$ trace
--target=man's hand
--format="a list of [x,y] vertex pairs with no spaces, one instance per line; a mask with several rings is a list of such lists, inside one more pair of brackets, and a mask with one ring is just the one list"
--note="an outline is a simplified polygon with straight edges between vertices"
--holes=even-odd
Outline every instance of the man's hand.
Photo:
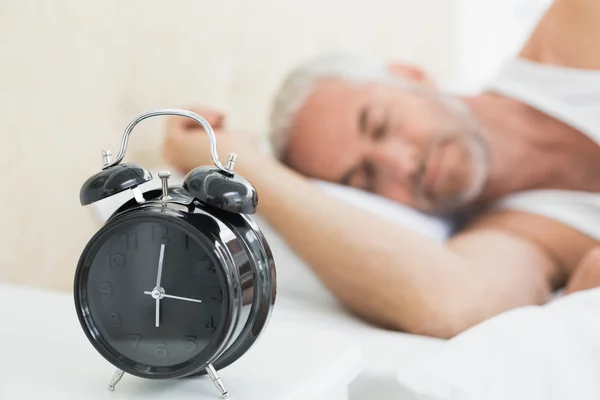
[[586,253],[586,254],[576,268],[569,280],[565,288],[565,294],[567,295],[576,292],[590,289],[600,287],[600,247],[596,247]]
[[[167,120],[166,131],[163,143],[163,156],[166,161],[181,174],[186,174],[192,169],[202,165],[213,165],[210,150],[210,140],[204,128],[196,122],[186,117],[173,116]],[[258,157],[258,147],[249,135],[224,131],[225,115],[213,109],[200,107],[184,107],[188,110],[198,114],[206,119],[213,128],[216,137],[217,149],[221,163],[225,165],[227,155],[232,151],[238,155],[238,165],[245,164]]]

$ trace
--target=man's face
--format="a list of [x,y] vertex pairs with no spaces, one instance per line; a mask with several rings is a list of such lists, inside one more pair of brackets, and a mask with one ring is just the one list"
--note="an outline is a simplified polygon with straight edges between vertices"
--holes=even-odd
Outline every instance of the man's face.
[[426,212],[441,213],[455,210],[476,197],[482,189],[486,173],[486,150],[484,141],[474,130],[464,115],[435,99],[436,94],[430,90],[430,95],[408,90],[400,85],[384,84],[352,84],[336,79],[327,79],[320,82],[295,116],[286,154],[286,162],[299,172],[314,178],[345,184],[375,193]]

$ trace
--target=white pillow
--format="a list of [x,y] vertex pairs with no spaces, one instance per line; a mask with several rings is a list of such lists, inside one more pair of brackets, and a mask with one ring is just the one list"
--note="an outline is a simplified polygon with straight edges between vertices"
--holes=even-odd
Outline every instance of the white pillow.
[[432,216],[415,210],[409,207],[380,196],[361,190],[339,184],[318,180],[314,180],[315,184],[325,191],[328,194],[344,202],[384,218],[390,222],[427,236],[439,242],[445,242],[451,234],[453,226],[450,221],[442,218]]
[[[445,241],[451,233],[452,225],[449,221],[424,214],[404,205],[392,201],[386,198],[354,188],[342,185],[319,180],[312,180],[316,185],[329,195],[334,197],[341,201],[382,217],[391,222],[427,236],[437,241]],[[118,207],[133,197],[130,191],[124,191],[94,204],[95,213],[101,222],[105,222]],[[142,192],[160,188],[161,184],[157,171],[152,171],[153,180],[140,186]],[[170,179],[170,184],[181,184],[184,177],[174,173]]]

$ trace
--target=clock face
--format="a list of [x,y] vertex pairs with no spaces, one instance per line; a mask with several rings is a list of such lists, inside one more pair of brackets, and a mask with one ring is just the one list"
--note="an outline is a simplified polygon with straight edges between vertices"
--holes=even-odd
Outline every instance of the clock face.
[[198,234],[178,221],[163,217],[136,217],[114,224],[92,241],[79,282],[80,303],[88,325],[95,345],[113,360],[143,374],[170,374],[195,364],[203,357],[210,357],[221,343],[226,332],[228,303],[226,279],[212,250]]

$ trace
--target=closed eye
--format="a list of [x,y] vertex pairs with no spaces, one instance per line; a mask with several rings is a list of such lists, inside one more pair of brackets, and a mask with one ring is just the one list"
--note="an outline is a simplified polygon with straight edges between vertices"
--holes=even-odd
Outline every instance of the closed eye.
[[364,190],[371,192],[374,192],[375,188],[376,170],[375,165],[371,161],[367,160],[363,163],[363,167],[365,179],[365,185]]
[[382,139],[387,135],[388,131],[388,119],[386,118],[382,124],[377,127],[374,131],[372,137],[374,141],[378,141]]
[[375,187],[376,175],[376,169],[374,164],[370,160],[365,160],[360,164],[347,173],[340,181],[342,184],[354,187],[371,192],[374,192]]

